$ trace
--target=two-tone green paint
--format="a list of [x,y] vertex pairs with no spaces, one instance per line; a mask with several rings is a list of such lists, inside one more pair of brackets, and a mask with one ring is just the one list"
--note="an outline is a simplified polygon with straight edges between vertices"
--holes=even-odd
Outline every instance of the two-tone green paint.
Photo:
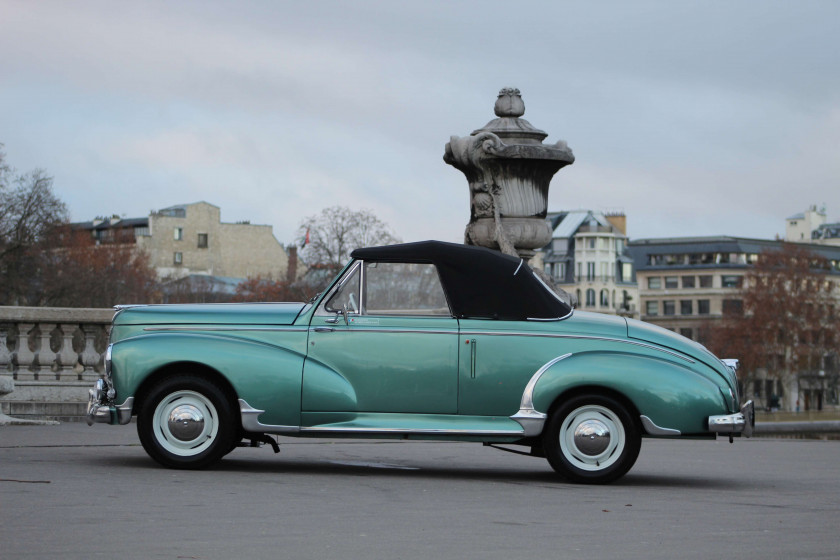
[[547,414],[557,400],[581,388],[616,392],[658,426],[686,434],[705,433],[707,416],[734,412],[736,404],[729,396],[735,378],[702,347],[666,331],[616,317],[579,312],[562,321],[498,321],[433,317],[351,316],[346,318],[318,312],[319,300],[312,305],[276,304],[145,306],[124,309],[116,315],[112,332],[112,366],[117,402],[123,402],[164,372],[179,368],[200,368],[225,378],[240,399],[262,412],[258,422],[268,426],[301,426],[300,436],[331,432],[371,437],[410,437],[507,441],[521,437],[521,426],[509,418],[518,412],[526,385],[538,370],[558,356],[572,354],[544,371],[533,391],[534,409]]

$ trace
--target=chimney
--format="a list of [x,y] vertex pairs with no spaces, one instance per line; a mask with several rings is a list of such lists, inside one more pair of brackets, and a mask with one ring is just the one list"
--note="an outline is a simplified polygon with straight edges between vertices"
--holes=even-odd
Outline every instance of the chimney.
[[294,282],[296,278],[297,274],[298,258],[297,247],[293,245],[288,247],[287,252],[288,256],[286,280],[289,285]]
[[626,215],[622,212],[617,212],[613,213],[609,213],[604,215],[610,223],[620,231],[623,235],[627,235],[626,228]]

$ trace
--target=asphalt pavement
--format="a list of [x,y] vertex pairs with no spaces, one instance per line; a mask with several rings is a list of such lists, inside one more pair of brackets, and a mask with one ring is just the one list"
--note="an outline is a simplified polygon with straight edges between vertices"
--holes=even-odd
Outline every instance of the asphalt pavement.
[[211,471],[173,471],[156,466],[140,447],[133,424],[123,427],[69,423],[56,426],[0,426],[0,559],[34,558],[345,559],[645,558],[682,559],[745,558],[840,558],[840,441],[769,439],[698,441],[644,440],[638,464],[618,483],[597,487],[568,484],[557,478],[544,459],[507,454],[478,444],[281,438],[281,453],[276,455],[267,447],[237,449]]

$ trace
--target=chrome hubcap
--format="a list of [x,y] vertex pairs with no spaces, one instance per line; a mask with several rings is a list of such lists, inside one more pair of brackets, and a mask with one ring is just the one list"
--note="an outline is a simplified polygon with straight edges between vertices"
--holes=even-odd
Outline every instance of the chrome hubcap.
[[591,404],[582,406],[570,412],[562,422],[559,434],[559,443],[562,454],[569,463],[579,469],[592,472],[606,469],[618,460],[626,444],[626,434],[621,420],[615,412],[604,406]]
[[177,439],[183,441],[191,441],[196,439],[203,431],[205,422],[202,413],[196,406],[185,404],[176,407],[170,412],[168,420],[169,430],[170,434]]
[[609,445],[610,441],[610,431],[608,427],[604,422],[594,419],[589,419],[577,425],[574,431],[574,439],[575,447],[584,454],[590,456],[595,456],[599,455],[605,451]]
[[164,397],[157,406],[152,419],[154,434],[159,444],[167,451],[175,455],[186,457],[198,455],[208,449],[216,439],[219,427],[218,412],[210,399],[199,392],[188,390],[179,390]]

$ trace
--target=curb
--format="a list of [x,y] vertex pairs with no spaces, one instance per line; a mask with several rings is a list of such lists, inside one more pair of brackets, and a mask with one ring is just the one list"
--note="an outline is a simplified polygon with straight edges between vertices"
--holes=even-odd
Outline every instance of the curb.
[[51,425],[60,425],[59,421],[45,420],[23,419],[14,418],[0,412],[0,426],[14,425],[19,426],[28,426]]
[[832,421],[795,422],[757,422],[755,425],[755,434],[781,434],[804,433],[830,433],[835,432],[840,433],[840,420]]

